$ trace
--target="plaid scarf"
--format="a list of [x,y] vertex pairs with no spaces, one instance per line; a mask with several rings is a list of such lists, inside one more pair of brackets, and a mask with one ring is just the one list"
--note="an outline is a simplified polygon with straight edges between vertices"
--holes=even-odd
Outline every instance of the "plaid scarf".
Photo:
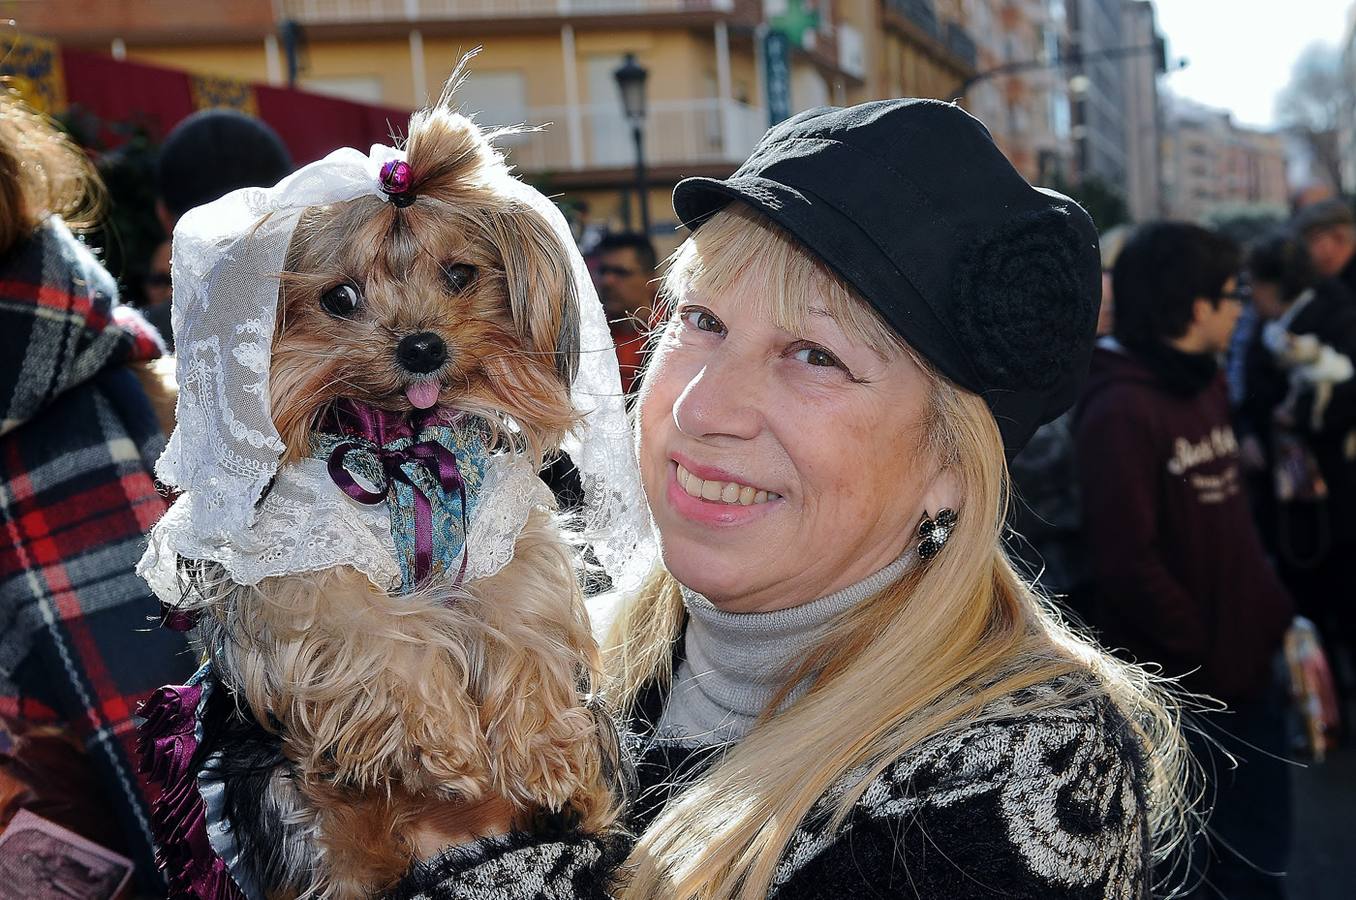
[[163,351],[158,335],[130,308],[118,306],[113,279],[59,219],[50,219],[0,260],[0,529],[0,715],[67,726],[81,738],[119,820],[118,824],[146,886],[156,884],[147,817],[148,788],[129,761],[135,758],[134,711],[157,686],[182,681],[194,666],[183,636],[151,625],[160,608],[133,569],[145,546],[145,533],[166,507],[154,484],[152,464],[164,441],[148,399],[128,363],[156,358]]

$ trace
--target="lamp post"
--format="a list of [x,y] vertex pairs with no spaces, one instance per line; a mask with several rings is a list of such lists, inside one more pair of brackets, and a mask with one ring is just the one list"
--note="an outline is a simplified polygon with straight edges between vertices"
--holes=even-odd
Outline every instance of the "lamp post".
[[642,231],[648,238],[650,231],[650,222],[648,208],[646,174],[644,155],[644,127],[646,115],[646,83],[648,71],[639,64],[632,53],[627,53],[623,62],[613,73],[620,91],[624,114],[631,127],[636,155],[636,188],[638,196]]

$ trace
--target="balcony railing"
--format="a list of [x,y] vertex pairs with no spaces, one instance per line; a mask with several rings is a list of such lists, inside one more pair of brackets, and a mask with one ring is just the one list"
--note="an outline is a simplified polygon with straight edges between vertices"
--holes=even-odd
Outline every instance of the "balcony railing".
[[[765,110],[735,101],[708,100],[652,101],[647,117],[645,136],[646,163],[651,166],[732,163],[742,162],[765,131],[767,119]],[[527,123],[546,126],[540,131],[526,133],[510,140],[508,147],[512,164],[526,171],[565,171],[598,168],[625,168],[634,164],[634,146],[630,127],[616,103],[578,107],[548,107],[528,109]]]
[[929,35],[939,40],[942,40],[942,30],[936,12],[933,0],[887,0],[887,4],[919,27]]
[[285,16],[306,24],[331,24],[361,22],[431,21],[453,21],[465,19],[485,19],[671,13],[732,12],[735,0],[283,0]]
[[974,68],[977,64],[978,55],[976,43],[964,27],[954,22],[947,22],[946,27],[946,46],[956,56],[965,62],[969,67]]

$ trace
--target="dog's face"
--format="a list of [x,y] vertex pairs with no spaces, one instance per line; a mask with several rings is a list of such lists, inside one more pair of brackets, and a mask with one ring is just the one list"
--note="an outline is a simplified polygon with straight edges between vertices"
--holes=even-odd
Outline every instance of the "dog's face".
[[568,391],[577,356],[576,302],[568,258],[545,219],[535,211],[490,196],[482,186],[459,195],[422,196],[405,209],[372,196],[305,212],[295,231],[282,281],[270,379],[271,410],[291,460],[307,454],[311,429],[320,413],[336,399],[347,398],[398,412],[441,405],[484,415],[493,422],[508,418],[537,454],[555,447],[574,421]]

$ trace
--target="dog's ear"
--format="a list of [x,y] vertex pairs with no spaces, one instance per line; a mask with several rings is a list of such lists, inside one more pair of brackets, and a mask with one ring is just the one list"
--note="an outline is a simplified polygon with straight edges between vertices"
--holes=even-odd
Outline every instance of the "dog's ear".
[[495,240],[502,256],[512,315],[526,346],[541,358],[553,358],[556,371],[566,390],[570,388],[579,365],[580,339],[578,321],[579,297],[571,265],[571,248],[563,246],[559,237],[541,214],[527,206],[494,213],[492,217]]

